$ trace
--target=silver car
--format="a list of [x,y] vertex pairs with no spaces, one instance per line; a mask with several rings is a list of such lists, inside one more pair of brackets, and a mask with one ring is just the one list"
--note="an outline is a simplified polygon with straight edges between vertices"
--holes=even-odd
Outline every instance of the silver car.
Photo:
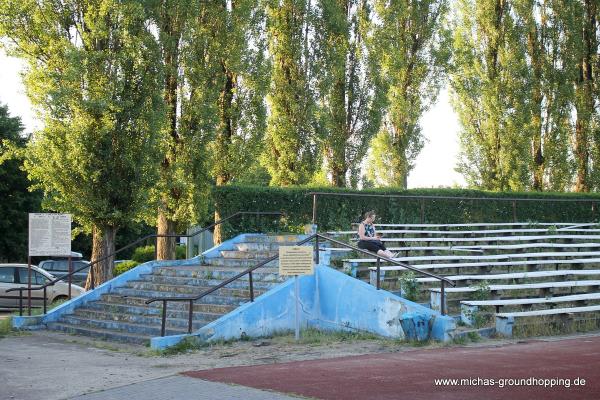
[[[14,309],[19,308],[19,291],[5,292],[12,288],[27,287],[28,281],[28,264],[0,264],[0,309]],[[68,299],[68,283],[60,281],[51,286],[47,287],[47,303],[48,305],[57,300]],[[42,269],[32,265],[31,270],[31,278],[32,288],[38,287],[56,278]],[[32,307],[43,307],[43,290],[32,290]],[[71,285],[71,296],[74,298],[84,293],[85,289],[76,285]],[[23,291],[23,306],[27,307],[27,290]]]

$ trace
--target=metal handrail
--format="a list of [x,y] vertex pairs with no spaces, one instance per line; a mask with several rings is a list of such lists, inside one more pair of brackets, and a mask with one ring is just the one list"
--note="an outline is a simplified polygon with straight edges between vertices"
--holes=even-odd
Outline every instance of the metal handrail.
[[[282,212],[272,212],[250,211],[240,211],[213,223],[192,234],[169,234],[165,235],[151,234],[136,240],[108,255],[93,261],[84,266],[59,277],[41,286],[34,288],[25,287],[13,288],[6,290],[6,292],[19,291],[22,299],[22,290],[42,290],[46,291],[47,286],[52,286],[65,278],[70,277],[74,274],[88,268],[90,268],[92,291],[95,287],[94,280],[94,270],[91,266],[115,256],[119,253],[151,238],[180,237],[192,238],[210,229],[231,219],[244,215],[276,215],[281,216],[286,215]],[[44,294],[44,312],[46,309],[46,304],[47,300]],[[20,302],[19,312],[22,316],[22,302]],[[31,312],[31,307],[28,311]]]
[[[248,274],[249,278],[250,301],[254,302],[254,293],[252,276],[252,272],[261,267],[279,258],[279,253],[243,271],[213,287],[195,296],[179,297],[154,297],[147,300],[144,304],[150,304],[159,301],[163,302],[161,322],[161,336],[165,336],[167,303],[171,301],[180,302],[189,302],[188,323],[188,333],[192,333],[193,307],[193,303],[198,300],[224,287],[242,277]],[[316,233],[301,241],[295,243],[296,247],[302,245],[315,239],[315,251],[316,263],[319,264],[319,238],[354,250],[361,253],[377,258],[377,290],[380,290],[380,276],[381,260],[397,265],[424,275],[438,279],[441,283],[441,314],[445,316],[445,282],[455,287],[456,283],[444,277],[428,272],[398,261],[385,257],[318,233]]]

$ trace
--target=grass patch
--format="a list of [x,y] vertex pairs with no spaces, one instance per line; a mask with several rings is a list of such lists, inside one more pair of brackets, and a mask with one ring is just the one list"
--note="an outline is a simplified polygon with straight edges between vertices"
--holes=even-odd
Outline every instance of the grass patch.
[[271,337],[276,342],[293,344],[292,343],[302,344],[317,345],[345,342],[368,340],[382,340],[381,336],[369,332],[351,331],[325,331],[312,328],[309,328],[300,330],[300,338],[297,342],[295,339],[295,333],[290,331],[286,331],[276,334]]
[[0,338],[3,338],[10,335],[15,332],[12,327],[12,317],[10,316],[7,318],[0,319]]
[[[68,301],[70,301],[67,299],[61,299],[53,302],[47,306],[47,312],[51,312],[50,311]],[[43,306],[39,307],[32,307],[31,312],[31,316],[34,316],[43,315]],[[23,310],[23,316],[29,316],[27,308],[25,304],[24,303]],[[11,314],[17,316],[18,316],[20,312],[16,311]]]

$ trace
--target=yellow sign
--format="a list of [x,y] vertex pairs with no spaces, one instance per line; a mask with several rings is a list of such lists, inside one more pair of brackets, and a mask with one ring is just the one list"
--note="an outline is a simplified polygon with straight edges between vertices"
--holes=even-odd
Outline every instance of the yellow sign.
[[279,275],[308,275],[314,273],[313,262],[313,248],[310,246],[281,246],[279,249]]

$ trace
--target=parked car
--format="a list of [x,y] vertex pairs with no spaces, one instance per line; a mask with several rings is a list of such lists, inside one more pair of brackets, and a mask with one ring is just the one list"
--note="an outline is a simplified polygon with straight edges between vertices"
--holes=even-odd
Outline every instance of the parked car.
[[[47,260],[41,261],[38,265],[38,267],[59,278],[69,273],[68,260],[66,259],[54,259],[52,260]],[[72,279],[72,283],[84,286],[89,271],[89,267],[73,274]],[[74,271],[89,264],[89,261],[83,260],[72,260],[72,270]],[[68,283],[68,276],[62,280]]]
[[[19,307],[19,291],[7,292],[5,291],[12,288],[26,287],[28,283],[28,264],[0,264],[0,309],[14,309]],[[47,288],[47,303],[48,305],[57,300],[68,299],[68,283],[62,282],[59,282]],[[31,278],[32,288],[38,287],[56,278],[41,268],[32,265],[31,270]],[[32,305],[35,307],[43,307],[43,290],[32,290]],[[76,297],[84,293],[85,289],[77,285],[71,285],[71,296]],[[27,306],[27,291],[24,291],[23,305]]]

